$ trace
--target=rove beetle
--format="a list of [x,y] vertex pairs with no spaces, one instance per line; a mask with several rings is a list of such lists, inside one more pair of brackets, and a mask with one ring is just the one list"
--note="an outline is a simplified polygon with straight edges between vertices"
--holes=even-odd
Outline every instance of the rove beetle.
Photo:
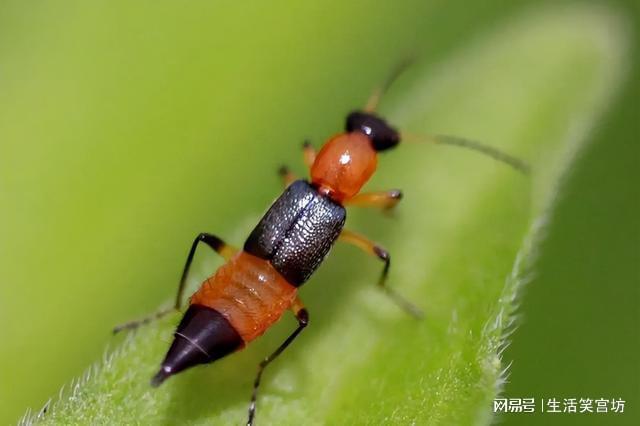
[[[399,190],[358,193],[376,170],[378,152],[389,150],[400,143],[402,135],[375,112],[381,96],[406,66],[407,62],[400,64],[383,84],[372,94],[364,109],[347,115],[345,131],[330,138],[318,152],[306,141],[303,146],[304,162],[310,170],[310,181],[298,179],[284,166],[279,171],[286,187],[283,193],[273,204],[250,234],[240,251],[213,234],[200,233],[195,239],[188,254],[180,282],[174,307],[164,310],[144,319],[123,324],[115,328],[114,332],[135,328],[181,308],[186,279],[197,247],[202,242],[222,256],[227,262],[201,284],[200,288],[191,296],[188,307],[174,334],[174,339],[157,373],[151,380],[152,387],[159,386],[169,377],[196,365],[209,363],[241,349],[261,335],[289,309],[296,317],[299,325],[276,350],[260,362],[254,383],[248,413],[247,425],[252,425],[255,417],[257,393],[264,369],[288,347],[309,323],[309,315],[296,290],[309,279],[338,239],[356,246],[385,263],[378,284],[393,301],[413,317],[422,318],[422,311],[385,284],[391,262],[389,252],[360,234],[344,229],[346,214],[345,206],[369,206],[387,210],[395,206],[403,196]],[[477,142],[449,136],[431,136],[422,138],[434,143],[458,146],[474,150],[507,164],[526,175],[530,169],[526,163],[499,150]]]

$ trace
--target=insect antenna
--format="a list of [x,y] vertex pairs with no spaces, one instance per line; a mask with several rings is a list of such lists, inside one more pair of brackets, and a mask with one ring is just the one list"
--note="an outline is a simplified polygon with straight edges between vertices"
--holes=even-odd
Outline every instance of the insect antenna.
[[428,142],[434,144],[456,146],[472,150],[505,164],[511,167],[517,171],[525,175],[529,175],[531,171],[530,165],[525,161],[498,149],[480,142],[459,137],[446,135],[415,135],[403,133],[402,138],[409,142]]
[[[475,151],[511,167],[517,171],[525,175],[529,175],[531,170],[529,164],[525,161],[491,146],[484,144],[480,142],[459,137],[446,135],[414,135],[402,133],[402,138],[411,142],[418,142],[420,141],[443,145],[448,145],[460,147]],[[366,113],[375,113],[381,98],[404,71],[415,62],[415,56],[407,56],[396,64],[382,84],[375,88],[368,100],[363,110]]]
[[364,107],[363,111],[371,113],[376,111],[381,98],[404,71],[415,62],[415,56],[407,56],[396,64],[382,84],[375,88]]

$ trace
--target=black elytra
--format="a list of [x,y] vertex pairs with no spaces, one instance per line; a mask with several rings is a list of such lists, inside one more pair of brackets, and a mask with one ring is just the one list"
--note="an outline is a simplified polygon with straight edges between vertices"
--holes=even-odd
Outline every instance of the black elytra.
[[383,151],[395,147],[400,141],[400,135],[398,131],[388,124],[385,120],[374,114],[366,112],[354,111],[347,116],[346,125],[345,127],[347,132],[352,132],[357,131],[365,134],[370,138],[376,151]]
[[325,257],[342,230],[346,219],[346,209],[318,191],[311,184],[303,180],[298,180],[291,184],[273,204],[251,233],[244,245],[245,251],[263,259],[269,260],[276,270],[292,285],[299,286],[306,282]]

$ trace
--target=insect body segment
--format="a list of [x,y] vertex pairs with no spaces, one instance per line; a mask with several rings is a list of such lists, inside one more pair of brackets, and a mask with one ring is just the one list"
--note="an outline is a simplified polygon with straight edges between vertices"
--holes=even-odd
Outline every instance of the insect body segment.
[[256,256],[269,261],[282,276],[293,285],[298,286],[306,282],[324,258],[339,235],[345,223],[346,213],[344,207],[318,192],[315,188],[306,181],[299,180],[289,185],[281,197],[277,199],[250,235],[245,244],[244,250]]
[[151,380],[152,386],[158,386],[170,376],[196,365],[208,363],[220,358],[244,346],[244,342],[239,334],[224,316],[214,309],[201,305],[194,304],[190,306],[184,315],[174,334],[174,339],[157,374]]
[[211,277],[204,282],[200,288],[191,298],[190,304],[206,306],[220,313],[238,333],[245,345],[264,333],[291,306],[297,295],[296,287],[292,285],[268,262],[243,251],[239,253],[232,259],[224,265]]
[[[211,362],[244,346],[261,335],[289,309],[297,298],[297,287],[305,283],[322,261],[340,234],[346,218],[346,211],[343,207],[320,193],[307,182],[300,180],[290,185],[274,203],[247,239],[243,250],[235,254],[212,276],[203,282],[200,288],[190,299],[190,307],[176,330],[174,341],[152,383],[158,385],[168,377],[194,365]],[[187,259],[186,274],[198,241],[204,241],[222,254],[233,254],[234,250],[209,234],[202,234],[195,241]]]
[[[355,246],[384,263],[377,285],[401,308],[418,319],[423,315],[420,310],[386,284],[392,256],[386,249],[361,235],[344,229],[346,214],[345,206],[375,207],[385,211],[393,207],[403,198],[399,190],[359,193],[377,169],[377,154],[400,144],[401,134],[374,113],[380,97],[399,72],[399,69],[372,96],[363,111],[357,111],[348,115],[344,132],[329,139],[317,153],[307,141],[303,146],[304,163],[310,168],[310,181],[298,180],[285,166],[279,170],[286,189],[265,214],[246,240],[242,250],[237,250],[213,234],[201,233],[195,239],[188,254],[176,296],[175,309],[181,308],[186,280],[197,248],[203,243],[221,255],[227,261],[191,296],[189,306],[175,332],[173,341],[157,373],[152,380],[152,385],[157,386],[174,374],[196,365],[209,363],[240,349],[262,334],[288,310],[293,311],[299,325],[274,351],[259,364],[249,407],[248,424],[252,424],[255,414],[258,389],[264,369],[286,349],[309,323],[309,315],[298,295],[298,288],[310,278],[338,239]],[[447,143],[475,150],[522,171],[528,170],[525,163],[500,151],[475,142],[454,143],[448,138],[438,138],[437,143]],[[131,329],[169,313],[166,309],[142,320],[126,323],[113,330]]]
[[384,208],[394,206],[402,195],[398,190],[358,195],[361,188],[375,172],[377,164],[377,149],[373,137],[380,134],[387,138],[391,130],[385,130],[383,120],[373,120],[376,127],[373,131],[366,126],[374,116],[362,112],[353,127],[329,140],[317,154],[307,142],[303,147],[304,161],[310,165],[311,182],[299,180],[286,168],[279,170],[287,187],[284,192],[273,204],[247,238],[242,251],[237,251],[214,235],[203,233],[196,238],[189,253],[178,292],[175,308],[179,308],[187,275],[198,244],[202,241],[228,260],[216,273],[202,283],[200,289],[190,298],[190,306],[176,330],[173,342],[152,382],[155,387],[171,376],[190,367],[211,362],[239,349],[261,335],[289,309],[293,310],[300,325],[274,353],[260,364],[250,407],[250,424],[255,413],[255,400],[263,369],[288,346],[308,323],[308,313],[297,296],[297,288],[306,282],[324,259],[337,239],[342,235],[344,240],[355,244],[385,261],[385,266],[380,283],[384,286],[389,264],[389,255],[385,250],[361,237],[355,238],[353,233],[343,230],[347,214],[343,204],[353,200],[355,205],[373,205]]
[[311,182],[318,187],[320,193],[326,194],[334,200],[341,203],[355,196],[375,172],[377,165],[377,155],[367,136],[359,132],[351,132],[337,135],[328,141],[317,155],[311,169]]
[[370,140],[373,147],[376,151],[382,151],[390,149],[394,147],[400,143],[400,136],[399,132],[388,124],[385,120],[370,112],[366,112],[354,111],[348,115],[346,122],[346,132],[359,132],[366,135]]

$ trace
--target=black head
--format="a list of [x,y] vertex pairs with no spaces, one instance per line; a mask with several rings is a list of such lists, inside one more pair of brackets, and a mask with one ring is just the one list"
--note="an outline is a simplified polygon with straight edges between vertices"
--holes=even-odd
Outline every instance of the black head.
[[400,134],[383,119],[371,113],[356,111],[349,114],[346,121],[346,132],[352,132],[357,131],[365,134],[370,138],[376,151],[383,151],[395,147],[400,141]]

